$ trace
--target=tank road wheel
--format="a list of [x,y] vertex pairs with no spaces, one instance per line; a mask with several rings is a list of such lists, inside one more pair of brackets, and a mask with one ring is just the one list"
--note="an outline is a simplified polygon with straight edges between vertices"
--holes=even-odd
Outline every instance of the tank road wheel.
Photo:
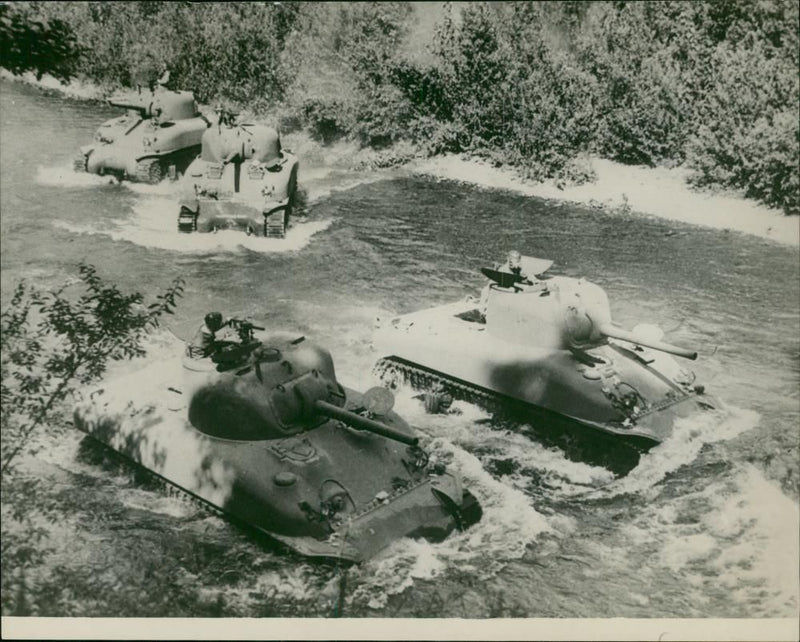
[[149,184],[158,184],[164,177],[164,171],[159,159],[144,159],[146,160],[139,161],[136,166],[136,181],[139,182]]
[[264,236],[274,238],[284,238],[286,230],[288,215],[286,210],[280,210],[265,216],[264,225]]
[[73,167],[76,172],[88,172],[88,157],[82,153],[78,152],[73,161]]

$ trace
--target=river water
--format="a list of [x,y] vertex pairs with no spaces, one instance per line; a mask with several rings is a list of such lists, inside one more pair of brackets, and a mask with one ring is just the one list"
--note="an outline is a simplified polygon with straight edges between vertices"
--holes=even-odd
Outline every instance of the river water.
[[[285,240],[246,238],[238,234],[177,235],[175,185],[121,186],[70,171],[72,155],[115,110],[3,81],[1,95],[2,302],[20,277],[47,286],[75,276],[82,259],[124,289],[155,293],[180,274],[188,286],[169,330],[186,338],[209,309],[256,318],[276,327],[296,329],[330,348],[343,383],[362,388],[375,384],[370,371],[378,356],[369,344],[374,318],[421,309],[475,294],[484,282],[477,269],[502,257],[508,249],[555,260],[554,273],[587,277],[608,291],[615,320],[629,328],[641,322],[659,323],[670,342],[698,348],[697,379],[728,405],[726,417],[696,419],[650,453],[625,477],[576,461],[511,431],[492,427],[482,411],[464,404],[461,415],[427,417],[409,392],[401,391],[396,409],[420,429],[427,446],[458,469],[485,509],[481,523],[438,544],[400,540],[377,558],[347,571],[270,551],[231,526],[83,454],[79,435],[71,433],[41,455],[45,471],[74,506],[75,518],[64,520],[58,552],[49,562],[67,585],[38,606],[41,615],[142,616],[154,615],[436,617],[795,617],[798,609],[798,466],[800,431],[800,266],[797,249],[754,237],[629,214],[615,214],[419,176],[405,170],[368,172],[338,168],[334,157],[286,136],[300,156],[305,209]],[[154,339],[149,358],[164,357],[179,343],[170,333]]]

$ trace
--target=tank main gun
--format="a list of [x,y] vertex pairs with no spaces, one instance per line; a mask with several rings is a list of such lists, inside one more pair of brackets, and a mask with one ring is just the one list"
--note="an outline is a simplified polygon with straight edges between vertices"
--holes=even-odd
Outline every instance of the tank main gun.
[[153,99],[152,91],[144,93],[135,93],[131,92],[127,93],[113,95],[107,98],[107,102],[110,106],[137,111],[141,117],[145,117],[149,116],[149,109]]
[[316,400],[313,407],[321,414],[330,418],[337,419],[354,428],[374,433],[410,446],[417,446],[419,442],[418,437],[412,437],[402,432],[396,430],[383,423],[376,421],[334,405],[323,400]]
[[691,360],[696,360],[698,356],[698,352],[670,344],[665,342],[645,339],[632,332],[606,324],[602,324],[598,329],[601,334],[607,337],[618,339],[678,356]]

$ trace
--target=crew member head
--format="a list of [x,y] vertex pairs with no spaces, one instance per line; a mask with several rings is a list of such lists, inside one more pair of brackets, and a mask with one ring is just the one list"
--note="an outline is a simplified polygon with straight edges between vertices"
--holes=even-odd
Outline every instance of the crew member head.
[[217,331],[221,328],[223,324],[223,320],[222,316],[220,312],[211,312],[205,315],[205,323],[208,328],[213,331]]
[[521,269],[521,256],[519,252],[515,250],[513,250],[508,253],[507,258],[508,265],[510,270],[514,272],[519,272]]

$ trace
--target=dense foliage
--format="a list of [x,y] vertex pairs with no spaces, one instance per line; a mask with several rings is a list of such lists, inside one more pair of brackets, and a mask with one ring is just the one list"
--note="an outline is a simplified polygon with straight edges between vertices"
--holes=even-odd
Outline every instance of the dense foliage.
[[523,168],[530,176],[581,180],[587,176],[578,159],[585,153],[599,154],[625,163],[687,165],[695,170],[694,182],[735,188],[793,214],[800,212],[798,168],[800,149],[798,4],[790,0],[742,0],[697,2],[680,0],[663,2],[473,2],[450,7],[447,3],[230,3],[108,2],[17,3],[2,14],[3,65],[14,71],[63,69],[61,77],[77,72],[106,85],[130,84],[166,63],[176,84],[194,89],[201,101],[229,100],[252,109],[280,114],[285,124],[300,123],[326,142],[345,135],[376,148],[406,140],[424,152],[463,151]]
[[145,307],[141,293],[126,294],[101,279],[92,266],[80,265],[80,282],[66,285],[55,291],[44,291],[24,282],[18,284],[10,301],[0,316],[0,478],[2,482],[2,517],[1,521],[3,612],[23,615],[31,613],[27,572],[41,563],[47,552],[48,525],[59,520],[60,501],[44,490],[35,470],[17,465],[21,455],[37,453],[43,433],[51,439],[61,436],[67,426],[65,404],[79,388],[101,379],[109,362],[143,355],[142,341],[145,335],[158,325],[163,315],[172,313],[184,287],[179,279]]
[[60,80],[67,81],[73,76],[81,53],[70,25],[58,18],[48,19],[42,17],[29,6],[13,7],[5,3],[0,5],[0,64],[13,73],[18,74],[30,71],[34,72],[37,78],[41,79],[44,73],[48,73]]

